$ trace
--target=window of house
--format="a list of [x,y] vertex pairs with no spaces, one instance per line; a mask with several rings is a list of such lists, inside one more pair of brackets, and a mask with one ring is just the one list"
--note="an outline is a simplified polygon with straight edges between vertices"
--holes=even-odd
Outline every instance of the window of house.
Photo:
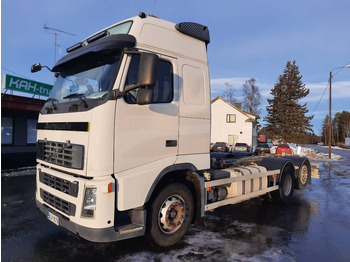
[[12,144],[13,142],[13,118],[9,117],[1,117],[1,144]]
[[36,143],[37,135],[36,124],[37,126],[37,120],[35,119],[27,119],[27,143],[30,144]]
[[229,123],[235,123],[236,121],[236,114],[227,114],[226,117],[226,122]]
[[[153,91],[153,96],[152,103],[168,103],[172,102],[173,98],[173,70],[172,65],[170,62],[163,60],[159,60],[158,65],[158,75],[156,85],[152,87]],[[138,71],[140,59],[140,55],[133,55],[129,68],[128,74],[125,83],[125,88],[137,84],[138,80]],[[131,104],[135,104],[136,102],[137,93],[139,89],[135,89],[127,93],[124,98],[127,103]]]

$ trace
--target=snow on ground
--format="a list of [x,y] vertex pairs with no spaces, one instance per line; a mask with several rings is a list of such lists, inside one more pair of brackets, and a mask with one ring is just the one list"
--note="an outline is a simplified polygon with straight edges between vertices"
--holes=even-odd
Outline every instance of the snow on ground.
[[[293,155],[303,156],[307,157],[311,160],[317,160],[321,161],[332,160],[339,160],[343,158],[339,155],[332,153],[331,154],[331,159],[329,159],[328,154],[328,153],[321,152],[311,148],[307,147],[298,146],[295,144],[291,144],[291,143],[287,145],[289,145],[293,152]],[[332,147],[332,149],[340,149],[342,148],[336,147]]]
[[293,251],[280,245],[280,243],[266,243],[265,233],[268,235],[272,235],[276,238],[276,242],[279,242],[282,229],[271,227],[261,234],[254,239],[245,241],[234,236],[235,232],[230,231],[240,230],[249,235],[257,226],[255,223],[242,223],[235,221],[227,226],[227,231],[223,234],[220,232],[213,232],[213,229],[207,229],[192,227],[189,234],[185,236],[184,242],[187,244],[179,249],[175,248],[158,253],[145,251],[133,253],[122,258],[118,261],[137,261],[141,262],[156,261],[214,261],[249,261],[253,262],[264,261],[295,261]]
[[32,167],[25,167],[16,169],[2,170],[1,171],[1,177],[15,177],[31,175],[35,175],[36,173],[36,167],[34,166]]

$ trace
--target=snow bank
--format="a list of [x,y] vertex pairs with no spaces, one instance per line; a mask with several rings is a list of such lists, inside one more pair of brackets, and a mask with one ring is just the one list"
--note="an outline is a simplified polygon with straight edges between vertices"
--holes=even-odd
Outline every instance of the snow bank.
[[[319,161],[326,160],[339,160],[343,158],[339,155],[332,153],[331,155],[331,159],[329,159],[328,154],[328,153],[319,152],[319,151],[306,147],[296,145],[296,144],[289,143],[288,145],[289,145],[293,152],[293,155],[295,155],[307,157],[311,160],[321,160]],[[337,147],[336,147],[332,147],[332,149],[341,149]]]

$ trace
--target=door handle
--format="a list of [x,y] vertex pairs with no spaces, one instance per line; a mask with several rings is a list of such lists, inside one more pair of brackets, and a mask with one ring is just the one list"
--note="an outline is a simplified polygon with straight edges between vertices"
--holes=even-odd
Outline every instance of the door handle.
[[177,147],[177,140],[166,140],[166,147]]

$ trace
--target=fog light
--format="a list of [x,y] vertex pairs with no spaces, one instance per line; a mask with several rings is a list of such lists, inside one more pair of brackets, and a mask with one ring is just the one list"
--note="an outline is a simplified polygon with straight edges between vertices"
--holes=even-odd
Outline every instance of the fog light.
[[93,187],[91,187],[85,189],[85,193],[83,205],[82,216],[85,217],[94,217],[94,212],[96,209],[96,202],[97,188]]

